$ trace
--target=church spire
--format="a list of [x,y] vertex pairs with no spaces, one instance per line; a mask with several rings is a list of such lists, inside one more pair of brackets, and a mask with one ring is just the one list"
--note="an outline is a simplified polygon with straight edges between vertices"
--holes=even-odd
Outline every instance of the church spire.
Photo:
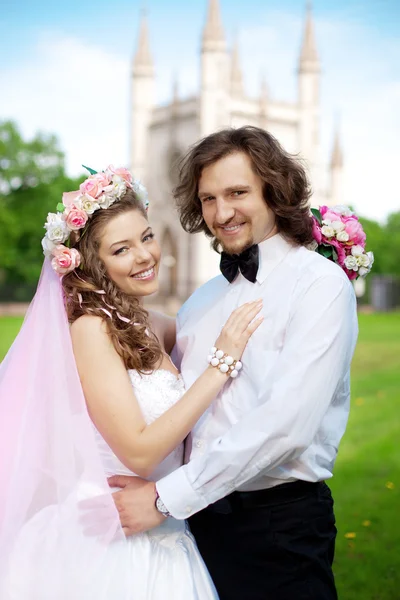
[[307,4],[305,29],[303,39],[300,56],[300,71],[310,69],[310,67],[314,69],[319,69],[319,62],[315,39],[313,18],[312,15],[312,8],[310,0]]
[[175,72],[173,76],[172,89],[172,103],[175,105],[179,103],[179,82],[177,73]]
[[216,45],[220,46],[225,44],[225,38],[220,13],[219,0],[209,0],[207,20],[203,32],[203,49],[212,49]]
[[141,70],[145,69],[148,71],[153,71],[153,60],[151,54],[150,48],[148,28],[147,19],[147,13],[145,9],[142,9],[142,14],[139,33],[138,44],[136,52],[134,59],[134,66],[135,70],[139,69]]
[[260,79],[260,101],[264,103],[268,102],[269,95],[269,91],[265,73],[262,73]]
[[231,92],[233,96],[243,96],[243,77],[241,68],[240,64],[238,40],[236,36],[232,51],[231,62]]
[[340,141],[339,131],[339,127],[336,127],[333,148],[331,158],[331,164],[330,162],[331,169],[339,168],[343,168],[343,155],[341,146]]

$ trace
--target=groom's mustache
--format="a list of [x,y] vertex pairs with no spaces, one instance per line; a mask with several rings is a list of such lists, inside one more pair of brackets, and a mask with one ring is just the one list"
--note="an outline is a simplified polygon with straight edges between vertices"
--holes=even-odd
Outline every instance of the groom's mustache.
[[213,222],[213,229],[215,230],[218,228],[232,226],[241,225],[249,222],[249,220],[243,217],[239,220],[238,221],[237,217],[233,217],[233,218],[223,223]]

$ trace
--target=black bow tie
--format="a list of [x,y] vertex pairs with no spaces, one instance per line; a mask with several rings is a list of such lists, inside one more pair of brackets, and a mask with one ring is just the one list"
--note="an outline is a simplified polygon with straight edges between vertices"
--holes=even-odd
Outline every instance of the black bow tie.
[[236,254],[230,255],[224,252],[221,253],[220,269],[225,278],[231,283],[237,275],[239,270],[248,281],[255,283],[259,265],[259,250],[258,245],[254,245],[249,248],[240,254]]

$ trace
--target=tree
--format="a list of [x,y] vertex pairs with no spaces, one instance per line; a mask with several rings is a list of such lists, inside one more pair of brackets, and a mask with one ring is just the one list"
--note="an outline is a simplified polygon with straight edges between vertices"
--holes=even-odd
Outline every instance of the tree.
[[0,123],[0,289],[0,299],[29,300],[40,273],[43,260],[41,240],[45,232],[43,227],[48,211],[55,212],[55,207],[60,200],[64,191],[78,188],[78,182],[68,178],[64,171],[64,157],[54,136],[38,134],[30,141],[24,141],[15,124],[8,122]]
[[0,193],[7,195],[14,190],[32,188],[41,183],[50,183],[64,174],[64,155],[58,147],[56,136],[39,133],[30,141],[24,141],[16,125],[10,121],[0,122]]
[[384,272],[383,255],[385,243],[385,227],[378,223],[372,220],[364,218],[360,218],[360,221],[366,234],[366,251],[372,250],[374,254],[375,259],[373,267],[373,274],[383,274]]
[[390,214],[385,227],[385,231],[382,256],[383,264],[383,272],[393,274],[400,276],[400,212]]

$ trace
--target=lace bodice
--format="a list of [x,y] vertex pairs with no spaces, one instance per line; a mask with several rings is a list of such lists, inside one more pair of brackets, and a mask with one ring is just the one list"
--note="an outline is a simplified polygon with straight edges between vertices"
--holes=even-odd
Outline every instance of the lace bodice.
[[[136,397],[142,411],[146,423],[152,423],[179,400],[185,392],[183,379],[164,369],[160,369],[143,375],[133,370],[128,371]],[[95,430],[96,439],[99,447],[104,468],[107,475],[117,474],[132,475],[128,468],[124,466],[101,436],[97,430]],[[151,478],[156,480],[166,475],[183,464],[183,444],[180,444],[155,470]]]

